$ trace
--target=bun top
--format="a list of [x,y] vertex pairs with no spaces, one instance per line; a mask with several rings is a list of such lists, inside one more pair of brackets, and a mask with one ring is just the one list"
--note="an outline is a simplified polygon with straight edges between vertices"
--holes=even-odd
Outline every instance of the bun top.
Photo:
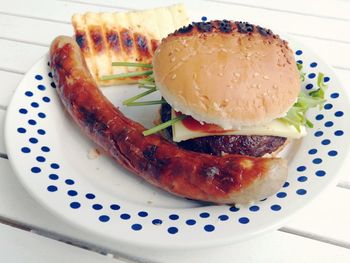
[[176,110],[191,116],[199,121],[216,124],[226,129],[231,129],[267,123],[276,118],[284,116],[297,99],[300,89],[299,74],[293,54],[287,43],[269,30],[246,23],[223,20],[191,24],[176,31],[163,40],[155,53],[153,60],[154,76],[156,84],[165,100]]

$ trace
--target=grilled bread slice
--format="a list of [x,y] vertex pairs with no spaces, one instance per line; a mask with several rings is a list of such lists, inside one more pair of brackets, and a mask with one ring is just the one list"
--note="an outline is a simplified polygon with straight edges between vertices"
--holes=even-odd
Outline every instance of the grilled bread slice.
[[178,4],[168,7],[164,7],[140,11],[135,11],[120,13],[94,13],[90,12],[83,14],[74,14],[72,18],[72,24],[74,28],[76,40],[81,49],[89,69],[96,81],[102,86],[109,85],[115,85],[129,83],[136,83],[140,77],[136,77],[110,80],[101,80],[102,76],[136,71],[146,69],[131,67],[112,67],[112,62],[134,62],[151,63],[153,54],[160,40],[177,29],[189,23],[185,8],[182,4]]

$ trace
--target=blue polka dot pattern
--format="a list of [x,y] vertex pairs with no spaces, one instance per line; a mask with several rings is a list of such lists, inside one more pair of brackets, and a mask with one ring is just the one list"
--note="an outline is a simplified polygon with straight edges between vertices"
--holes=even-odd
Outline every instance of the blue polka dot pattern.
[[334,108],[333,107],[333,105],[329,103],[328,103],[324,105],[324,109],[327,110]]
[[31,169],[32,173],[40,173],[41,171],[42,170],[38,167],[32,167]]
[[31,152],[30,148],[26,147],[22,147],[21,151],[24,153],[30,153]]
[[227,221],[229,218],[229,216],[225,215],[222,215],[218,216],[218,219],[221,221]]
[[45,96],[45,97],[42,98],[43,101],[48,103],[49,101],[50,103],[50,98]]
[[323,114],[320,114],[316,115],[315,119],[317,120],[321,120],[325,117],[324,116]]
[[38,80],[42,80],[44,78],[40,75],[35,75],[35,79]]
[[280,192],[275,195],[279,198],[284,198],[288,195],[284,192]]
[[88,193],[84,196],[88,199],[94,199],[95,197],[95,195],[91,193]]
[[50,148],[46,146],[42,146],[44,147],[41,147],[41,150],[44,152],[49,152],[50,150]]
[[295,192],[299,195],[304,195],[308,192],[304,189],[299,189]]
[[99,221],[104,222],[108,222],[110,219],[110,217],[106,215],[102,215],[99,217]]
[[33,108],[38,108],[39,106],[40,105],[36,102],[32,102],[31,105]]
[[332,157],[336,156],[338,153],[337,151],[333,150],[332,150],[328,152],[328,155]]
[[314,133],[315,137],[319,137],[323,135],[323,132],[322,131],[318,131]]
[[169,214],[169,219],[174,220],[178,220],[179,218],[180,217],[176,214],[171,214],[170,216]]
[[250,206],[249,209],[250,211],[255,212],[260,210],[260,207],[256,205],[252,205],[254,206]]
[[26,109],[22,108],[18,111],[22,114],[27,114],[28,112]]
[[321,141],[321,144],[324,145],[328,145],[332,142],[328,139],[325,139]]
[[276,211],[277,211],[281,210],[281,206],[276,204],[271,206],[271,210]]
[[344,114],[342,111],[338,111],[333,114],[337,117],[342,117]]
[[334,132],[334,135],[337,136],[341,136],[345,133],[341,130],[338,130]]
[[47,187],[47,190],[50,192],[55,192],[59,189],[55,186],[53,185],[51,185]]
[[142,225],[140,224],[133,224],[131,227],[133,230],[138,231],[142,229]]
[[201,19],[203,22],[207,21],[207,17],[206,16],[202,16]]
[[29,143],[30,142],[34,144],[38,143],[38,139],[32,137],[32,138],[29,139]]
[[171,234],[176,234],[178,232],[178,228],[176,227],[169,227],[168,229],[168,233]]
[[246,217],[242,217],[238,219],[239,223],[244,224],[248,224],[250,220],[248,220],[250,219]]
[[291,184],[289,182],[285,182],[283,186],[283,188],[285,188],[289,186]]
[[39,135],[45,135],[46,134],[45,130],[41,129],[38,129],[37,131]]
[[314,68],[317,67],[317,63],[316,62],[312,62],[310,65],[310,67]]
[[192,226],[196,224],[196,220],[192,219],[188,219],[187,221],[186,219],[186,224],[190,226]]
[[315,174],[320,177],[322,177],[326,175],[326,172],[322,170],[318,170],[318,172],[317,170]]
[[307,84],[305,88],[308,90],[312,89],[313,87],[313,85],[311,84]]
[[93,204],[92,207],[94,210],[100,210],[104,207],[100,204]]
[[60,166],[56,163],[51,163],[50,167],[53,169],[59,169]]
[[324,77],[324,82],[329,82],[330,78],[328,77]]
[[45,162],[46,158],[45,160],[45,157],[41,156],[37,156],[36,159],[38,162]]
[[312,79],[316,77],[316,74],[314,73],[310,73],[309,75],[308,73],[308,78]]
[[26,129],[24,128],[19,128],[16,130],[20,133],[26,133]]
[[317,153],[317,149],[311,149],[307,152],[311,155],[312,155]]
[[204,230],[208,232],[212,232],[216,229],[215,228],[213,225],[209,224],[204,226]]
[[70,179],[66,179],[65,182],[67,185],[73,185],[75,183],[74,180]]
[[303,53],[302,50],[298,50],[294,53],[297,55],[301,55]]
[[148,215],[149,214],[145,211],[140,211],[138,214],[138,216],[143,217],[147,217]]
[[26,91],[25,94],[26,96],[31,97],[33,96],[33,93],[30,91]]
[[155,225],[161,225],[162,224],[162,220],[158,219],[154,219],[153,221],[152,219],[152,224]]
[[320,158],[315,158],[315,160],[314,158],[312,162],[315,164],[319,164],[322,163],[322,159]]
[[46,114],[41,112],[39,112],[38,115],[39,118],[45,118],[46,116]]
[[38,89],[42,91],[43,91],[47,88],[45,86],[40,84],[40,85],[37,86]]
[[81,204],[78,202],[72,202],[71,204],[70,202],[70,207],[74,209],[77,209],[81,207]]
[[77,196],[78,195],[77,191],[73,190],[70,190],[66,193],[70,196]]
[[29,121],[28,119],[28,124],[32,125],[36,125],[37,122],[35,120],[31,119]]
[[336,93],[332,93],[330,96],[331,98],[335,99],[339,97],[339,93],[335,92]]
[[307,181],[308,178],[305,176],[300,176],[300,178],[299,176],[297,180],[300,182],[304,182]]
[[120,215],[120,218],[124,220],[128,220],[132,217],[128,214],[126,213],[124,213]]
[[324,126],[325,124],[325,127],[331,127],[335,124],[331,121],[326,121],[328,122],[325,122]]
[[299,166],[298,168],[297,166],[297,171],[300,172],[307,170],[306,169],[306,167],[304,166]]
[[116,204],[112,204],[111,206],[110,204],[110,209],[115,210],[119,210],[120,208],[120,206]]
[[229,210],[233,212],[238,212],[240,209],[234,206],[232,206],[232,208],[231,206]]
[[207,218],[211,215],[209,213],[205,212],[202,213],[201,212],[199,216],[202,218]]
[[49,179],[54,180],[56,180],[60,177],[56,174],[50,174],[49,177]]

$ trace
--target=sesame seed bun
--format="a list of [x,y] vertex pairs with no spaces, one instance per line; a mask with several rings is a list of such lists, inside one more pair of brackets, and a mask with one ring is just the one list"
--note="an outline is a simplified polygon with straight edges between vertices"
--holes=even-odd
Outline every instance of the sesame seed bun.
[[196,23],[180,29],[163,40],[156,51],[153,59],[154,75],[156,84],[165,100],[176,110],[191,116],[199,121],[216,124],[226,129],[231,129],[267,123],[276,118],[284,116],[296,100],[300,90],[300,83],[299,76],[292,50],[288,47],[288,43],[275,35],[269,30],[246,23],[222,20],[203,23]]

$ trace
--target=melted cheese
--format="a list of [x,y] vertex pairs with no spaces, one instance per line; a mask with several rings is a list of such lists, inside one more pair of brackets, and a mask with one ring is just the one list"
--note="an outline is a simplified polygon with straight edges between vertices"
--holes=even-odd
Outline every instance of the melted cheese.
[[[274,120],[268,124],[257,126],[252,127],[248,127],[238,130],[233,130],[220,132],[216,133],[201,131],[197,131],[189,129],[184,125],[182,121],[178,121],[172,126],[173,134],[173,141],[178,142],[195,138],[207,136],[222,135],[258,135],[277,136],[298,139],[306,135],[306,129],[303,125],[299,133],[294,126],[290,125],[278,120]],[[172,116],[174,117],[176,113],[172,112]]]

